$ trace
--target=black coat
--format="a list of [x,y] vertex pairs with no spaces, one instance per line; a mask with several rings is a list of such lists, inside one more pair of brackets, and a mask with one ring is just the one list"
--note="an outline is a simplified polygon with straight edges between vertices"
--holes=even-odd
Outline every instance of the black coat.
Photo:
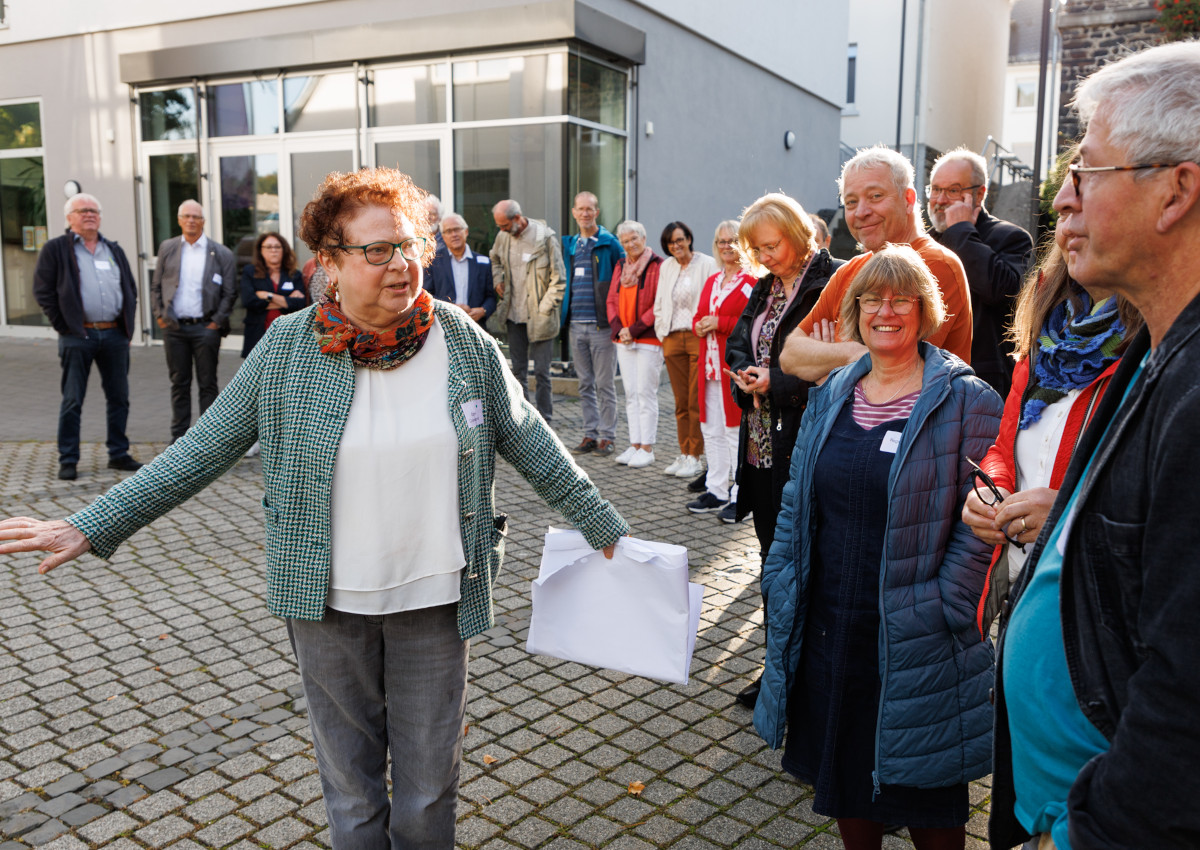
[[[783,315],[772,342],[770,352],[770,407],[772,446],[772,479],[775,506],[779,504],[788,475],[791,453],[807,402],[808,390],[813,384],[784,372],[779,366],[779,355],[787,337],[811,311],[825,285],[844,261],[834,259],[823,248],[814,257],[805,276],[798,284],[799,290]],[[726,365],[734,372],[755,365],[755,358],[751,346],[751,332],[755,319],[765,308],[768,295],[775,279],[774,275],[768,274],[756,283],[744,310],[728,339],[726,349]],[[753,398],[733,385],[733,396],[743,413],[740,429],[738,468],[739,475],[745,460],[748,442],[748,429],[745,411],[754,409]],[[737,515],[740,520],[750,512],[739,499]]]
[[268,290],[286,296],[288,307],[281,313],[290,313],[308,306],[308,294],[300,270],[294,270],[289,277],[281,274],[279,286],[275,285],[269,276],[265,278],[257,277],[254,264],[246,264],[243,269],[240,283],[241,299],[246,311],[242,357],[246,357],[266,332],[267,303],[255,293]]
[[[68,230],[65,234],[45,242],[37,261],[34,278],[34,297],[56,331],[61,335],[71,335],[86,339],[80,277],[74,250],[74,234]],[[137,291],[133,275],[124,252],[117,243],[99,236],[112,253],[119,269],[123,300],[121,312],[117,319],[118,324],[127,338],[131,339],[135,326]]]
[[1016,298],[1033,261],[1034,245],[1029,233],[1016,225],[996,218],[981,208],[976,224],[964,222],[953,225],[940,233],[930,231],[928,235],[955,254],[964,267],[972,304],[973,326],[971,365],[975,372],[1005,397],[1010,387],[1014,362],[1011,356],[1012,345],[1004,342],[1005,326],[1009,323]]

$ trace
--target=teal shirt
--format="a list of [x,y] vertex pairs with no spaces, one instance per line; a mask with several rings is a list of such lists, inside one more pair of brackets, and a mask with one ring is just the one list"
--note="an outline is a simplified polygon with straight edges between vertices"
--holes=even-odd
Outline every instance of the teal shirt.
[[[1061,617],[1061,577],[1065,547],[1071,530],[1063,520],[1074,516],[1078,491],[1071,497],[1040,554],[1033,576],[1013,611],[1005,638],[1002,677],[1011,741],[1013,776],[1016,795],[1015,813],[1022,826],[1032,834],[1050,832],[1058,850],[1070,850],[1068,830],[1067,797],[1077,775],[1088,761],[1108,750],[1108,741],[1087,719],[1079,707],[1067,667]],[[1128,384],[1122,405],[1141,374],[1141,366]]]
[[[106,559],[131,535],[203,489],[236,464],[255,441],[260,441],[265,490],[262,505],[266,535],[267,605],[271,613],[283,617],[313,620],[323,619],[330,574],[330,491],[337,450],[353,397],[355,371],[348,352],[323,354],[316,343],[311,307],[276,320],[217,399],[189,431],[146,466],[67,520],[87,537],[95,554]],[[563,514],[597,550],[627,534],[630,527],[575,463],[547,424],[524,397],[493,339],[455,306],[436,301],[435,314],[445,334],[450,362],[448,381],[449,409],[459,444],[457,476],[460,527],[466,566],[462,573],[458,620],[460,637],[467,639],[494,625],[491,592],[501,565],[504,537],[496,527],[493,487],[496,454],[511,463],[543,500]]]

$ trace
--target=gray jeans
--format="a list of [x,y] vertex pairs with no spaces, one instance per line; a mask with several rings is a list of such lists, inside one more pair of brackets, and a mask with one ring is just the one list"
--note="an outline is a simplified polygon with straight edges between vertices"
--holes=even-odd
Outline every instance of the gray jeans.
[[611,441],[615,439],[617,409],[615,387],[615,375],[616,353],[609,329],[597,329],[595,322],[571,322],[570,327],[570,342],[574,366],[579,382],[579,391],[585,438]]
[[533,357],[536,382],[535,406],[544,419],[549,423],[552,419],[552,387],[550,377],[550,368],[553,340],[530,342],[528,338],[528,324],[508,321],[507,326],[507,338],[513,373],[524,392],[527,400],[529,399],[527,376],[529,358]]
[[[447,850],[453,848],[466,695],[468,643],[457,636],[456,604],[378,616],[349,614],[326,608],[324,621],[288,620],[288,632],[300,669],[334,850]],[[392,798],[389,804],[385,778],[388,750],[391,754]]]

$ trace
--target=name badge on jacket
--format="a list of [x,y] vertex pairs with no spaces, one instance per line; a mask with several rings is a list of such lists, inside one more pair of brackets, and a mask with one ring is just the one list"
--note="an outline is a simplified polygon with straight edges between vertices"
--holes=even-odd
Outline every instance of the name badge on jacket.
[[214,273],[212,279],[212,284],[218,286],[223,283],[223,279],[221,273]]
[[472,428],[479,426],[484,422],[482,403],[481,399],[473,399],[462,404],[462,408],[467,425]]

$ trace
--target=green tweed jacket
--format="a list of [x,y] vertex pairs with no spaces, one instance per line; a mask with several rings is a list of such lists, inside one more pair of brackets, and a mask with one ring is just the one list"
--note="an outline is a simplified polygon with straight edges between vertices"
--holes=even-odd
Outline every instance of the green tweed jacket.
[[[263,504],[267,543],[267,602],[270,612],[281,617],[315,620],[323,619],[330,575],[330,492],[336,454],[354,394],[354,369],[348,353],[321,354],[312,331],[312,308],[277,319],[218,398],[189,431],[146,466],[67,520],[88,537],[94,553],[106,559],[131,535],[203,489],[234,465],[255,441],[260,440],[265,488]],[[504,529],[497,528],[493,490],[496,452],[507,460],[532,484],[538,495],[575,525],[594,548],[602,548],[630,530],[626,522],[598,491],[522,393],[494,341],[457,307],[439,302],[434,306],[449,349],[449,409],[460,445],[457,473],[461,532],[466,565],[462,575],[458,619],[460,637],[467,639],[493,626],[492,589],[502,562]],[[469,425],[467,414],[482,406],[482,423]]]

